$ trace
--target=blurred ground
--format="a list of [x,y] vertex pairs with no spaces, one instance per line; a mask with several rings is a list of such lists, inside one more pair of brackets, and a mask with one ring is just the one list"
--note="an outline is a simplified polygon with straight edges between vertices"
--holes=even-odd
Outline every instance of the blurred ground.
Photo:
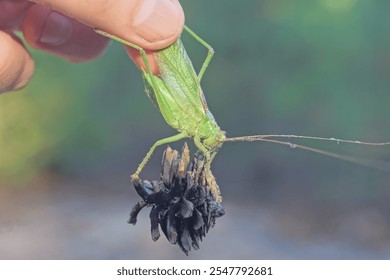
[[[116,174],[110,171],[110,175],[95,175],[93,181],[89,178],[74,178],[62,180],[58,178],[42,179],[29,184],[28,188],[19,188],[0,191],[0,259],[390,259],[390,245],[389,206],[370,203],[365,205],[353,204],[346,207],[329,203],[320,203],[307,198],[307,194],[294,192],[282,194],[263,203],[256,196],[234,196],[230,192],[224,193],[226,215],[220,219],[201,244],[200,250],[191,252],[188,258],[177,247],[170,245],[164,236],[155,243],[151,240],[148,215],[149,209],[145,209],[140,215],[136,226],[126,224],[130,208],[138,199],[129,184],[126,172]],[[243,192],[247,191],[244,186],[240,186]]]
[[[148,213],[141,214],[137,227],[126,224],[131,206],[138,200],[128,178],[154,141],[174,134],[143,92],[142,80],[138,71],[127,58],[121,46],[114,44],[101,59],[76,66],[47,54],[31,50],[36,63],[36,72],[30,85],[21,92],[0,95],[0,259],[33,259],[133,259],[186,258],[180,251],[163,239],[155,243],[149,237]],[[232,1],[182,0],[187,24],[215,48],[216,53],[202,80],[202,86],[212,113],[223,130],[230,136],[261,134],[294,134],[374,141],[390,141],[390,37],[388,33],[390,0],[334,0],[296,1],[252,0]],[[268,143],[225,143],[213,163],[213,171],[223,191],[226,214],[204,240],[199,251],[192,252],[189,258],[208,259],[390,259],[390,173]],[[384,169],[389,169],[390,151],[388,147],[374,147],[304,141],[306,145],[338,153],[372,159]],[[201,65],[208,51],[184,34],[183,40],[196,69]],[[163,148],[159,148],[143,173],[144,178],[153,179],[158,175]],[[183,142],[172,145],[179,150]]]

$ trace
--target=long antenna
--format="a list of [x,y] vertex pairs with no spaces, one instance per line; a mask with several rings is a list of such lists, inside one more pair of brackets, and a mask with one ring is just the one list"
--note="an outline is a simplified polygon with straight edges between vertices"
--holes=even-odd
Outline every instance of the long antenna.
[[237,141],[260,141],[260,139],[273,138],[290,138],[308,139],[313,140],[328,141],[337,142],[337,144],[341,143],[345,143],[358,144],[364,145],[381,146],[390,145],[390,142],[366,142],[362,141],[350,140],[331,138],[317,137],[311,136],[289,135],[284,135],[270,134],[268,135],[261,135],[245,136],[228,138],[224,141],[236,142]]
[[225,142],[236,142],[241,141],[246,142],[259,141],[283,145],[288,146],[291,148],[296,148],[316,153],[335,158],[354,163],[360,165],[365,166],[386,172],[390,172],[390,162],[384,161],[373,160],[334,153],[298,144],[271,139],[267,138],[290,138],[309,139],[314,140],[333,141],[339,143],[347,143],[379,146],[390,145],[390,142],[365,142],[359,141],[338,139],[332,138],[315,137],[309,136],[287,135],[255,135],[253,136],[246,136],[227,138],[226,137]]

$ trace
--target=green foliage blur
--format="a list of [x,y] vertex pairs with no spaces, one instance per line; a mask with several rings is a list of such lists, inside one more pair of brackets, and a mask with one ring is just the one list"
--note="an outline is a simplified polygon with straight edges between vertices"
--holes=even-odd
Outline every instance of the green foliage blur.
[[[389,18],[390,2],[386,0],[319,0],[309,1],[253,0],[231,1],[182,0],[187,25],[213,46],[216,53],[204,77],[202,86],[212,112],[220,126],[231,136],[254,134],[285,133],[381,141],[390,139],[390,78],[390,51]],[[44,172],[53,172],[61,174],[76,174],[98,169],[99,164],[109,164],[119,158],[127,161],[129,169],[134,169],[154,141],[175,134],[143,92],[142,80],[137,69],[127,57],[122,47],[114,42],[104,56],[93,62],[77,65],[68,63],[51,55],[31,50],[36,63],[36,72],[30,84],[20,92],[0,95],[0,182],[25,182]],[[225,144],[222,157],[226,159],[240,156],[256,165],[263,158],[269,160],[285,153],[285,148],[275,147],[270,151],[261,149],[262,143],[253,144]],[[370,154],[367,148],[344,146],[326,145],[326,149],[344,153],[351,152],[363,157],[367,155],[382,159],[390,159],[388,148]],[[199,69],[207,51],[187,35],[183,35],[183,40],[196,68]],[[221,179],[229,168],[240,174],[243,163],[229,164],[216,160]],[[295,151],[290,156],[295,157],[303,152]],[[160,158],[161,151],[157,151],[156,157]],[[315,162],[319,157],[309,157]]]

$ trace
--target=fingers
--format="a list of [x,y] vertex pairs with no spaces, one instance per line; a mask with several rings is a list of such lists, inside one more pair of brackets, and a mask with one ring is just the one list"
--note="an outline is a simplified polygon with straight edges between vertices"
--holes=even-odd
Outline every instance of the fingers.
[[[96,34],[91,27],[100,29],[140,46],[145,49],[154,50],[165,48],[175,42],[180,35],[184,22],[184,14],[178,0],[98,0],[94,1],[86,0],[69,0],[65,1],[51,0],[36,0],[32,1],[45,6],[32,4],[31,1],[17,0],[0,0],[0,29],[7,30],[18,29],[21,25],[26,41],[34,47],[57,55],[72,62],[79,62],[93,59],[104,50],[108,40]],[[34,64],[30,56],[21,43],[16,37],[0,30],[0,92],[15,90],[24,86],[30,78],[34,69]],[[153,53],[149,51],[148,57],[153,73],[158,73],[158,68],[155,64]],[[141,68],[143,63],[136,51],[128,50],[129,54]]]
[[33,73],[34,69],[34,63],[31,58],[29,54],[20,41],[15,37],[7,33],[0,31],[0,93],[19,89],[25,86],[31,77]]
[[69,0],[65,1],[51,0],[34,0],[34,2],[50,6],[53,9],[61,13],[77,20],[89,26],[100,29],[140,46],[145,49],[156,50],[164,48],[172,44],[179,37],[183,27],[184,21],[184,14],[178,0],[97,0],[93,1],[87,0]]
[[19,29],[20,26],[22,21],[24,12],[28,7],[30,3],[26,1],[14,0],[0,0],[0,29],[4,30]]
[[48,7],[34,4],[26,11],[22,27],[23,33],[26,40],[30,45],[37,49],[46,51],[61,57],[71,62],[83,62],[95,58],[103,52],[108,43],[108,39],[102,37],[95,33],[93,29],[78,22],[70,19],[52,10]]

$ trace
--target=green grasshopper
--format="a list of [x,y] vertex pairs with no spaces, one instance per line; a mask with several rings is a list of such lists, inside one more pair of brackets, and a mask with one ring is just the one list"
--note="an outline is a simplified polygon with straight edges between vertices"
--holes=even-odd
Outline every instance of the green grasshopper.
[[168,124],[175,129],[179,131],[179,134],[159,140],[151,147],[149,151],[132,176],[133,181],[136,179],[151,157],[154,150],[159,146],[180,140],[184,138],[193,138],[196,146],[204,155],[206,160],[207,179],[218,201],[221,201],[220,191],[210,170],[210,165],[216,153],[220,148],[225,140],[225,132],[221,130],[208,108],[205,97],[201,88],[200,83],[203,75],[214,53],[213,48],[186,26],[183,29],[208,49],[208,54],[199,73],[196,73],[183,45],[180,39],[170,46],[157,52],[155,56],[160,72],[159,77],[153,74],[149,65],[145,50],[134,44],[100,30],[95,30],[96,32],[133,48],[139,51],[146,67],[146,71],[142,70],[146,93],[160,111]]
[[390,145],[390,142],[376,143],[316,137],[291,135],[261,135],[227,138],[216,122],[207,105],[200,83],[203,75],[214,53],[213,48],[185,25],[183,29],[209,50],[208,54],[198,74],[197,75],[180,39],[170,46],[158,52],[154,55],[160,71],[158,76],[153,74],[149,65],[145,50],[134,44],[100,30],[94,30],[100,34],[110,38],[139,51],[147,70],[141,69],[146,93],[160,111],[168,124],[180,132],[176,135],[158,140],[151,148],[132,176],[132,180],[138,179],[140,173],[151,157],[154,150],[159,146],[180,140],[184,138],[193,138],[196,146],[204,155],[206,159],[206,179],[218,202],[222,201],[219,188],[211,172],[210,165],[216,154],[224,142],[247,141],[261,141],[287,145],[293,148],[299,148],[356,163],[375,167],[373,163],[367,161],[324,151],[292,143],[275,140],[267,138],[299,138],[342,142],[349,143],[371,145]]

